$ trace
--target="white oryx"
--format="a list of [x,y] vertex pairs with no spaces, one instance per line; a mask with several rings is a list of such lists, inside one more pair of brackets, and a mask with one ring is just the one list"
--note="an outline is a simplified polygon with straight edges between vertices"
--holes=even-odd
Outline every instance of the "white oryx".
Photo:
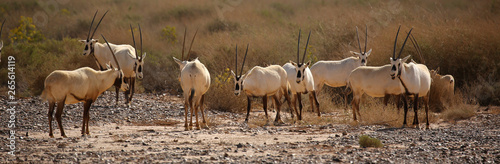
[[[355,69],[351,72],[348,78],[347,82],[353,93],[353,99],[351,103],[353,112],[353,119],[357,122],[357,115],[361,118],[359,111],[359,106],[361,98],[364,93],[372,97],[384,97],[387,95],[401,95],[406,91],[399,81],[395,80],[388,74],[391,70],[391,65],[385,65],[376,67],[372,66],[362,66]],[[402,53],[406,39],[400,51]],[[394,46],[394,54],[396,49],[396,43]],[[397,42],[397,35],[396,40]]]
[[[290,99],[288,94],[288,90],[287,73],[281,66],[277,65],[272,65],[265,67],[255,66],[249,71],[245,74],[242,74],[248,50],[248,44],[247,47],[241,70],[239,75],[235,74],[231,69],[231,73],[235,81],[235,86],[234,93],[237,97],[243,91],[247,97],[247,114],[245,119],[245,123],[248,123],[249,114],[251,109],[251,97],[263,97],[263,108],[265,113],[267,124],[269,124],[269,119],[267,111],[267,100],[269,96],[272,96],[275,101],[277,112],[274,123],[279,124],[283,123],[280,116],[281,106],[279,99],[279,95],[283,94],[290,105]],[[236,48],[236,67],[235,71],[237,71],[237,45]],[[293,116],[293,112],[291,111],[291,112]]]
[[[287,73],[287,80],[290,85],[291,97],[293,107],[297,115],[298,120],[302,120],[302,108],[303,108],[301,100],[301,93],[305,94],[309,93],[309,97],[311,104],[311,108],[314,113],[314,106],[316,106],[318,116],[322,116],[319,109],[319,103],[316,96],[316,91],[314,87],[314,81],[313,76],[309,68],[310,61],[304,64],[305,55],[307,51],[308,44],[311,32],[309,34],[306,45],[304,53],[301,64],[299,56],[300,46],[300,29],[299,34],[297,52],[297,63],[291,61],[283,66]],[[299,103],[299,109],[297,109],[296,104],[297,98]]]
[[[180,74],[180,81],[184,96],[185,100],[185,130],[191,130],[193,125],[192,120],[193,111],[196,117],[196,129],[201,129],[198,119],[198,109],[201,112],[204,126],[204,128],[208,128],[208,125],[206,123],[203,106],[205,94],[208,90],[210,86],[210,75],[205,65],[200,62],[197,57],[194,61],[188,61],[190,56],[191,48],[197,33],[197,30],[194,35],[186,58],[184,60],[184,48],[185,42],[186,32],[185,30],[184,37],[181,61],[173,56],[174,61],[180,66],[181,73]],[[190,122],[189,127],[187,120],[188,112],[188,108],[192,109],[191,110],[190,114]]]
[[[400,59],[401,51],[396,59],[394,52],[392,58],[390,58],[391,64],[391,69],[390,74],[393,80],[397,77],[405,89],[406,94],[414,97],[414,110],[415,114],[413,124],[418,127],[418,98],[423,97],[424,104],[426,113],[426,126],[427,130],[429,127],[428,112],[429,108],[428,104],[429,100],[429,93],[432,80],[428,68],[423,64],[417,64],[413,62],[405,63],[410,56]],[[404,106],[404,118],[403,127],[406,126],[407,105],[405,97]],[[408,34],[407,39],[411,32],[412,28]],[[418,49],[417,53],[420,52]],[[417,47],[414,48],[419,49]]]
[[[135,48],[135,39],[133,35],[134,45],[134,48],[130,45],[126,44],[119,45],[113,44],[109,44],[109,45],[115,54],[118,62],[122,67],[125,77],[125,81],[131,86],[125,93],[125,98],[127,105],[131,102],[135,87],[135,78],[143,79],[143,71],[144,59],[147,53],[143,53],[143,55],[139,56]],[[86,45],[85,46],[83,53],[84,56],[91,55],[95,60],[100,70],[104,70],[106,63],[111,62],[112,66],[116,67],[117,65],[113,58],[112,54],[108,50],[108,45],[99,43],[97,39],[93,39],[93,37],[102,20],[107,13],[107,12],[103,15],[91,35],[90,34],[92,27],[97,11],[96,12],[91,23],[91,25],[86,40],[79,40]],[[115,86],[116,90],[116,104],[118,104],[119,98],[119,86]],[[141,51],[142,49],[142,33],[139,25],[139,29],[141,40]],[[132,36],[133,30],[131,26]]]
[[0,63],[1,61],[1,54],[3,46],[3,41],[1,39],[1,34],[3,30],[4,22],[5,24],[6,19],[4,19],[4,21],[2,23],[0,30]]
[[[124,81],[123,77],[124,77],[123,73],[118,64],[118,70],[112,66],[107,65],[107,70],[101,71],[97,71],[89,67],[85,67],[70,71],[57,70],[48,75],[44,84],[44,90],[42,93],[41,98],[49,102],[48,118],[49,122],[49,136],[53,137],[52,127],[53,111],[57,102],[57,110],[55,115],[62,137],[67,137],[64,132],[61,118],[65,104],[74,104],[80,102],[84,102],[84,109],[82,131],[82,135],[89,134],[89,125],[90,115],[89,110],[93,102],[95,102],[99,95],[109,88],[114,85],[120,86],[120,89],[124,90],[128,89],[128,85]],[[109,49],[112,53],[114,55],[111,49]]]
[[[370,56],[372,49],[366,52],[367,42],[367,28],[366,26],[365,44],[364,51],[362,51],[361,46],[359,41],[359,37],[358,28],[356,27],[357,36],[358,40],[359,52],[360,53],[351,51],[349,52],[356,57],[349,57],[341,60],[335,61],[318,61],[311,67],[311,71],[314,79],[316,93],[319,94],[324,84],[325,84],[331,87],[339,87],[346,86],[349,75],[354,69],[360,66],[366,66],[368,56]],[[345,92],[345,104],[347,108],[347,92]]]

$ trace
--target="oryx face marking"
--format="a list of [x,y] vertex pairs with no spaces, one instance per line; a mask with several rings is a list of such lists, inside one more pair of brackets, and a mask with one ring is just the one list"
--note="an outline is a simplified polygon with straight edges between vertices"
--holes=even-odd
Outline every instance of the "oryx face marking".
[[94,46],[97,41],[98,43],[98,39],[91,39],[89,40],[80,40],[81,43],[84,43],[85,47],[84,46],[83,54],[81,55],[85,56],[90,55],[94,53]]
[[236,76],[232,70],[231,72],[235,81],[234,90],[234,94],[237,96],[239,96],[241,93],[243,89],[243,85],[242,84],[244,79],[244,75],[240,76]]
[[304,80],[305,76],[305,69],[309,67],[310,61],[306,63],[300,63],[298,64],[294,62],[291,62],[294,67],[295,65],[296,75],[296,81],[297,83],[301,83]]
[[136,65],[135,67],[136,77],[140,79],[144,78],[143,77],[143,71],[144,63],[144,59],[146,55],[146,54],[145,52],[141,58],[136,60],[135,65]]

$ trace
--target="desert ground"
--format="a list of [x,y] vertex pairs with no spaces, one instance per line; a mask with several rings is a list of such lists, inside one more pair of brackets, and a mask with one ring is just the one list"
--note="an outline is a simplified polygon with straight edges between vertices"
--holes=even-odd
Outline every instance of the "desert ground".
[[[161,95],[145,94],[137,95],[131,106],[121,105],[116,106],[113,93],[107,92],[98,99],[91,110],[90,119],[90,136],[81,137],[82,111],[82,104],[67,105],[63,115],[63,125],[68,138],[62,138],[58,128],[54,130],[54,138],[49,138],[47,114],[48,105],[37,97],[20,99],[16,114],[16,145],[15,156],[7,155],[10,149],[6,146],[10,140],[0,140],[2,155],[0,161],[26,163],[49,163],[53,162],[70,163],[109,163],[128,162],[151,163],[159,162],[218,163],[327,163],[335,162],[350,163],[494,163],[500,162],[500,119],[497,107],[481,107],[476,110],[476,115],[468,119],[455,122],[438,121],[431,124],[431,130],[416,128],[395,128],[384,125],[365,125],[361,122],[357,124],[352,122],[347,124],[329,123],[322,125],[308,125],[307,121],[293,123],[286,109],[282,114],[285,124],[280,126],[266,125],[262,108],[252,110],[249,124],[244,123],[245,114],[206,110],[209,129],[184,131],[184,113],[182,99],[178,96],[165,94]],[[381,140],[384,145],[382,148],[366,148],[359,145],[360,135],[368,135]],[[322,118],[334,119],[350,116],[350,111],[339,110],[335,112],[323,113]],[[1,107],[1,122],[7,122],[9,118],[6,107]],[[1,138],[9,138],[9,129],[2,125],[0,132]],[[274,118],[275,112],[270,112],[270,120]],[[2,97],[2,103],[7,103],[6,97]],[[313,117],[314,113],[309,112],[305,114]],[[53,126],[58,127],[54,120]]]

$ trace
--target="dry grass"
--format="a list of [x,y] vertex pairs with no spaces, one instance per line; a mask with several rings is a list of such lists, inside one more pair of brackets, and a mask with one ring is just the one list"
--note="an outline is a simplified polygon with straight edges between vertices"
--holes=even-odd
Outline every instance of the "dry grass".
[[384,146],[379,139],[373,138],[369,136],[365,135],[363,135],[359,137],[359,141],[360,147],[369,147],[380,148]]

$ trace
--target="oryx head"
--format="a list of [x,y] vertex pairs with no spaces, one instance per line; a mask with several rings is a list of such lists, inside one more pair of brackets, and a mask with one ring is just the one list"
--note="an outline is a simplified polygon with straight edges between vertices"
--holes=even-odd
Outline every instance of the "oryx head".
[[101,34],[101,35],[105,41],[108,46],[108,47],[112,54],[115,62],[117,63],[117,67],[119,68],[114,68],[111,66],[110,65],[112,64],[108,64],[106,65],[109,71],[109,69],[111,69],[115,71],[118,75],[117,75],[115,80],[114,82],[114,86],[120,86],[120,89],[124,91],[128,90],[129,86],[124,80],[124,75],[122,70],[120,66],[114,53],[114,52],[109,45],[109,44],[105,37]]
[[305,62],[304,64],[305,56],[307,52],[308,45],[311,33],[311,30],[309,33],[305,49],[302,60],[302,62],[300,62],[300,56],[299,58],[300,48],[300,42],[301,30],[299,29],[298,43],[297,52],[297,63],[290,61],[291,64],[295,67],[296,73],[296,82],[299,83],[303,81],[305,76],[304,74],[306,67],[307,69],[310,64],[310,62],[309,60],[306,64]]
[[132,31],[132,36],[134,47],[136,60],[135,61],[135,65],[134,65],[136,76],[137,78],[142,79],[143,77],[143,70],[144,60],[142,60],[146,57],[146,53],[143,51],[142,46],[143,48],[142,39],[142,31],[140,25],[138,24],[140,35],[140,39],[141,51],[142,55],[140,56],[139,57],[138,52],[136,46],[135,39],[135,35],[134,35],[132,26],[130,24],[131,33]]
[[185,45],[186,35],[187,29],[185,29],[183,42],[182,53],[181,60],[177,59],[178,58],[173,57],[174,61],[179,65],[181,72],[182,70],[188,62],[190,56],[191,50],[193,44],[198,31],[198,28],[196,31],[194,35],[191,43],[189,49],[188,53],[186,58],[184,58],[184,53]]
[[93,23],[98,12],[97,10],[92,20],[86,40],[80,40],[80,42],[85,44],[84,50],[83,51],[83,55],[85,56],[90,55],[94,53],[94,46],[97,41],[98,43],[98,39],[93,39],[93,37],[102,20],[107,13],[109,11],[106,11],[106,12],[102,17],[95,28],[91,36],[90,33],[92,29]]
[[[0,61],[1,63],[1,53],[3,46],[3,42],[4,41],[0,40]],[[0,30],[0,38],[1,40],[1,34],[3,30],[4,22],[5,24],[6,19],[4,19],[4,21],[2,23]]]
[[[242,84],[245,78],[245,75],[243,74],[242,73],[244,66],[248,50],[248,45],[250,44],[247,44],[247,47],[244,58],[242,65],[241,72],[240,70],[240,75],[236,74],[231,70],[231,73],[235,81],[234,95],[235,94],[237,96],[240,94],[243,89],[243,85]],[[236,73],[238,69],[237,67],[238,63],[237,56],[237,44],[236,46],[235,68]]]
[[358,43],[359,49],[359,53],[357,52],[351,51],[349,52],[353,55],[357,55],[359,57],[361,66],[366,66],[367,62],[367,59],[370,55],[372,51],[372,49],[370,49],[367,53],[366,49],[367,45],[367,26],[365,25],[366,30],[365,33],[365,43],[364,50],[363,52],[360,43],[359,35],[358,31],[358,27],[356,25],[356,30]]
[[407,40],[411,33],[412,29],[411,28],[403,44],[399,53],[398,57],[396,59],[396,53],[397,39],[399,32],[401,26],[399,26],[395,41],[394,46],[393,55],[394,56],[390,58],[391,66],[391,70],[390,74],[393,80],[401,75],[401,70],[404,63],[409,59],[411,55],[408,56],[402,59],[400,57],[405,45]]

